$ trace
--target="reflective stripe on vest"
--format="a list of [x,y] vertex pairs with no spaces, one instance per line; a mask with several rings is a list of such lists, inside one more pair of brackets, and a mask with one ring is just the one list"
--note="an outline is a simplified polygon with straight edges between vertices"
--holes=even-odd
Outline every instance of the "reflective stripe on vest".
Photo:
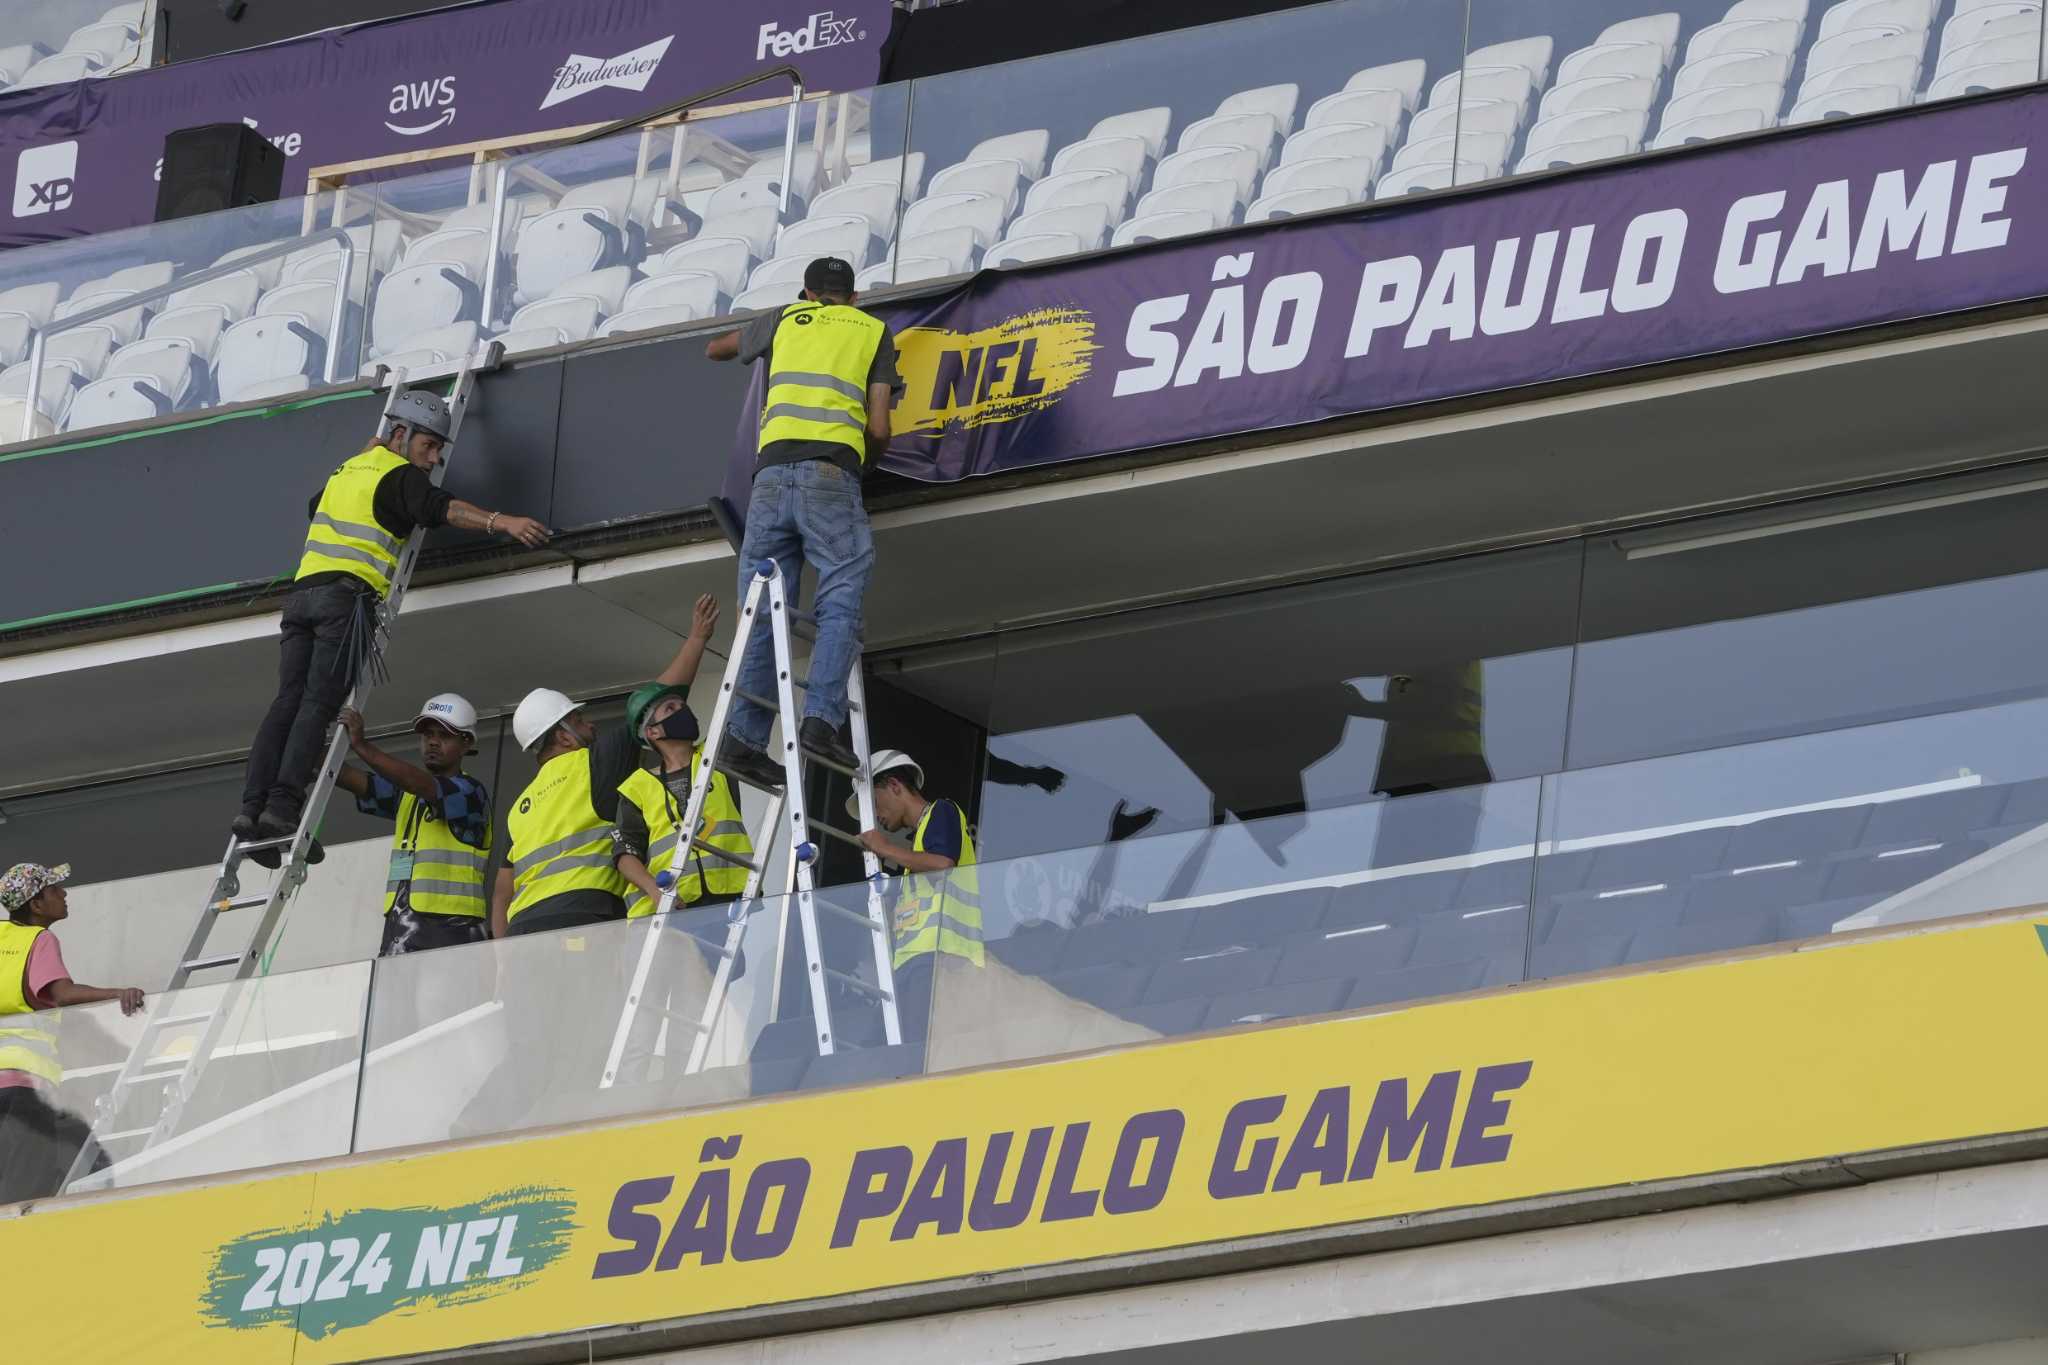
[[578,748],[547,761],[506,817],[516,893],[507,913],[510,919],[548,898],[575,890],[599,890],[624,899],[629,887],[613,864],[611,837],[614,826],[596,813],[591,782],[590,750]]
[[[648,873],[657,876],[673,864],[676,834],[683,812],[674,795],[656,773],[640,769],[621,784],[620,793],[640,811],[649,831]],[[726,775],[715,773],[702,815],[704,840],[712,846],[751,859],[754,851]],[[736,895],[745,890],[748,868],[694,851],[688,872],[675,887],[678,904],[691,904],[707,895]],[[657,904],[635,886],[628,891],[628,917],[652,915]],[[692,758],[691,782],[701,774],[703,751],[699,748]]]
[[30,952],[38,938],[46,931],[43,927],[17,924],[9,920],[0,920],[0,1071],[19,1071],[53,1086],[61,1082],[63,1074],[58,1059],[55,1034],[15,1016],[31,1016],[35,1010],[25,994],[25,973]]
[[880,320],[850,305],[826,305],[804,302],[785,309],[769,354],[771,366],[760,424],[760,446],[783,440],[823,441],[847,445],[864,461],[867,455],[866,424],[867,379],[887,328]]
[[[422,802],[409,792],[402,795],[397,814],[397,826],[393,846],[395,855],[411,854],[413,866],[409,896],[410,909],[420,913],[481,918],[488,910],[485,874],[489,859],[489,822],[486,816],[487,844],[481,851],[461,842],[428,803]],[[386,914],[397,908],[398,892],[408,884],[405,879],[387,878]]]
[[[954,955],[978,967],[984,965],[983,924],[974,842],[961,811],[961,852],[955,867],[944,874],[906,874],[895,918],[897,937],[894,966],[901,967],[922,954],[935,952]],[[924,853],[927,831],[936,803],[927,806],[915,832],[911,849]]]
[[383,596],[388,596],[403,543],[377,524],[374,511],[375,490],[386,475],[409,462],[380,444],[344,463],[328,478],[311,522],[296,577],[302,579],[322,573],[341,572],[357,576]]

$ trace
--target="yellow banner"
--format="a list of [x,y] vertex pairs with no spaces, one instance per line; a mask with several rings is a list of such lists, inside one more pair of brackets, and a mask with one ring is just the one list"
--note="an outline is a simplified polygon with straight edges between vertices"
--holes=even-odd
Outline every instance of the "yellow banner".
[[1405,1010],[738,1107],[663,1120],[86,1205],[56,1204],[0,1223],[0,1260],[16,1313],[8,1345],[21,1358],[344,1362],[691,1315],[1403,1214],[2048,1127],[2048,1071],[2008,1065],[2005,1045],[2048,1028],[2048,924],[2006,923],[1455,1001]]

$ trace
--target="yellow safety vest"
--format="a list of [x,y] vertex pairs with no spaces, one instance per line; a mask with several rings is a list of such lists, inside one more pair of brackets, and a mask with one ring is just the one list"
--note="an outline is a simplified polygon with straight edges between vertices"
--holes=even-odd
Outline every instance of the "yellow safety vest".
[[516,891],[508,912],[508,919],[553,896],[577,890],[603,891],[623,899],[631,888],[614,866],[611,839],[614,825],[597,814],[594,804],[589,750],[578,748],[547,761],[508,814],[507,825],[511,840],[509,855]]
[[[955,867],[945,874],[906,874],[895,914],[897,943],[893,965],[901,967],[924,953],[950,953],[978,967],[984,965],[983,928],[975,848],[963,811],[961,815],[961,851]],[[926,834],[936,803],[928,805],[914,833],[912,851],[924,852]]]
[[58,1060],[56,1034],[11,1017],[31,1015],[35,1009],[25,994],[25,970],[30,951],[45,928],[0,919],[0,1071],[20,1071],[54,1087],[64,1077]]
[[460,841],[431,805],[406,791],[399,802],[393,845],[393,862],[387,881],[386,914],[395,909],[399,891],[410,881],[409,904],[414,911],[441,915],[482,918],[488,910],[485,875],[490,853],[490,826],[486,824],[486,846],[480,850]]
[[[629,776],[619,788],[622,797],[631,801],[641,813],[649,831],[647,870],[656,877],[673,865],[676,835],[683,811],[657,773],[642,769]],[[713,847],[752,859],[753,849],[726,774],[714,773],[702,815],[703,839]],[[674,887],[678,903],[690,904],[708,895],[737,895],[745,889],[749,869],[693,850],[690,872]],[[653,915],[657,904],[637,887],[629,889],[627,905],[629,918]],[[692,758],[691,777],[693,784],[701,774],[703,750],[698,748]]]
[[409,463],[404,458],[379,444],[342,464],[327,481],[310,525],[296,579],[337,571],[355,575],[376,590],[380,597],[388,595],[403,544],[376,522],[373,499],[378,485],[388,473]]
[[847,445],[862,462],[867,458],[866,401],[869,373],[887,328],[882,321],[850,305],[827,305],[805,302],[785,308],[769,354],[771,367],[760,427],[760,447],[783,440],[823,441]]

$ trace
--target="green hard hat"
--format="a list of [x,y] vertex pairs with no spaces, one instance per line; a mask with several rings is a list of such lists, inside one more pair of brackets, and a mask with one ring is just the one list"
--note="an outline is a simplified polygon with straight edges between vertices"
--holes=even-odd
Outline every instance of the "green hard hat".
[[628,698],[626,714],[629,728],[642,745],[647,744],[642,732],[647,715],[664,698],[674,696],[688,703],[689,688],[685,685],[666,685],[651,681],[632,692]]

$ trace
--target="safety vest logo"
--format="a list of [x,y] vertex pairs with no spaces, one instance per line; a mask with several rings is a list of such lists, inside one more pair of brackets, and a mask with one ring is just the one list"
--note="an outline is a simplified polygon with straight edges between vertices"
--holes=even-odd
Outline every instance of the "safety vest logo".
[[504,1296],[527,1283],[569,1250],[576,1204],[572,1192],[550,1187],[516,1189],[461,1208],[358,1209],[310,1226],[255,1231],[224,1245],[214,1256],[199,1310],[208,1327],[246,1330],[293,1324],[306,1337],[317,1341],[401,1311],[410,1313]]
[[1096,350],[1094,321],[1086,309],[1053,307],[1013,316],[984,330],[964,334],[939,327],[911,327],[898,334],[899,368],[907,388],[894,413],[894,427],[899,434],[936,436],[993,423],[1013,421],[1050,407],[1090,374]]

